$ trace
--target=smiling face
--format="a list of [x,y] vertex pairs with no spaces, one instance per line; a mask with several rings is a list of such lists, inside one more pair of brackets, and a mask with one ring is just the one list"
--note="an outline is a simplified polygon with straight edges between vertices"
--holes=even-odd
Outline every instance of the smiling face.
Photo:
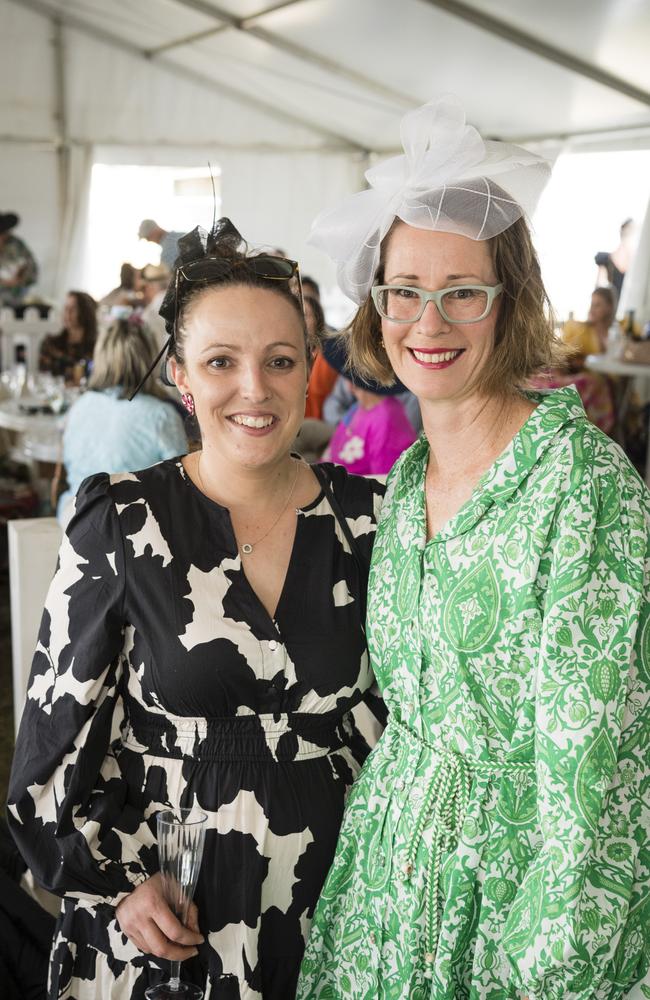
[[[498,296],[489,314],[481,321],[468,324],[451,324],[442,318],[433,302],[428,302],[421,319],[412,323],[397,323],[382,319],[382,331],[386,352],[397,378],[415,394],[421,402],[461,399],[471,395],[478,375],[485,367],[494,348],[499,302]],[[455,234],[417,229],[400,223],[391,234],[386,253],[383,284],[413,286],[433,291],[468,284],[495,285],[498,281],[488,241],[477,241]]]
[[238,285],[208,288],[189,305],[184,321],[183,364],[172,359],[173,376],[180,391],[193,396],[204,445],[226,460],[248,468],[258,468],[276,463],[287,456],[304,416],[307,378],[307,363],[304,335],[298,312],[287,299],[272,290]]

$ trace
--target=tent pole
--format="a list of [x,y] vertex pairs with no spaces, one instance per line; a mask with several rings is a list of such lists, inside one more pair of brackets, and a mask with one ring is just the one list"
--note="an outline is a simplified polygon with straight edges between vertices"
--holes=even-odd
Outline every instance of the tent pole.
[[[179,78],[191,81],[221,96],[253,108],[275,119],[297,126],[334,144],[339,145],[343,152],[356,152],[364,149],[361,144],[345,136],[315,124],[307,118],[295,113],[291,113],[264,99],[255,97],[230,84],[220,83],[205,75],[175,63],[171,59],[159,58],[154,62],[161,68]],[[59,16],[64,27],[69,27],[103,44],[107,44],[153,64],[146,51],[133,43],[104,29],[94,27],[81,18],[66,12],[62,14],[51,5],[51,0],[8,0],[49,18]]]
[[153,57],[194,40],[210,37],[230,29],[255,37],[269,46],[285,53],[302,62],[319,68],[366,90],[393,104],[399,109],[408,109],[418,102],[415,97],[387,86],[377,79],[372,79],[348,66],[294,42],[279,34],[257,25],[266,15],[294,4],[299,0],[291,0],[260,11],[247,17],[237,17],[225,9],[203,0],[174,0],[180,5],[214,18],[222,23],[189,37],[175,39],[148,50],[148,54]]
[[650,105],[650,93],[607,71],[568,52],[551,45],[539,38],[521,30],[508,23],[481,11],[460,0],[422,0],[430,5],[511,43],[565,68],[646,105]]

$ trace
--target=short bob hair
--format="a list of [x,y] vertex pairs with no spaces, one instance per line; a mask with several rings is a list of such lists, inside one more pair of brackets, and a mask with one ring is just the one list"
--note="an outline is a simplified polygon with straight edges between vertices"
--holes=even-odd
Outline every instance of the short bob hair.
[[[532,377],[546,369],[564,362],[565,352],[556,337],[553,313],[542,281],[539,263],[525,218],[521,217],[505,231],[487,241],[491,251],[498,281],[504,285],[499,301],[494,351],[475,381],[474,390],[488,396],[510,395],[524,388]],[[347,331],[350,365],[365,378],[373,379],[384,385],[391,385],[396,380],[382,341],[381,319],[369,295],[365,302],[360,306]],[[383,283],[386,254],[396,227],[406,224],[397,219],[382,242],[380,260],[374,283]]]
[[[159,349],[152,333],[139,319],[128,317],[118,319],[100,334],[97,340],[93,356],[93,367],[88,383],[88,389],[99,391],[120,386],[121,390],[119,398],[129,398],[141,382],[157,355]],[[150,375],[140,390],[161,399],[169,399],[168,395],[157,382],[154,375]]]

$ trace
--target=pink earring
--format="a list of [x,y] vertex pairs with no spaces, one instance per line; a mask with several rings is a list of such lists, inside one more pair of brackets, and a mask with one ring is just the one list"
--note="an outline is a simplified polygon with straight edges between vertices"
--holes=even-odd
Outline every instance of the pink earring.
[[192,395],[188,393],[183,393],[181,397],[182,403],[185,408],[190,416],[194,416],[195,411],[195,407],[194,400]]

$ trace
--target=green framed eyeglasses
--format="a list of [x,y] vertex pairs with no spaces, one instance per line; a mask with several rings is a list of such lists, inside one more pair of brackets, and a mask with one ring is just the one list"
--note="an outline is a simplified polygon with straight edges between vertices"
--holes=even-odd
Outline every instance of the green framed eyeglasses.
[[435,291],[430,291],[413,286],[385,285],[374,286],[371,290],[371,296],[376,309],[381,317],[396,323],[408,323],[417,322],[422,316],[429,301],[434,302],[442,318],[450,324],[465,324],[478,322],[483,319],[490,313],[494,300],[503,291],[503,283],[493,285],[460,285]]

